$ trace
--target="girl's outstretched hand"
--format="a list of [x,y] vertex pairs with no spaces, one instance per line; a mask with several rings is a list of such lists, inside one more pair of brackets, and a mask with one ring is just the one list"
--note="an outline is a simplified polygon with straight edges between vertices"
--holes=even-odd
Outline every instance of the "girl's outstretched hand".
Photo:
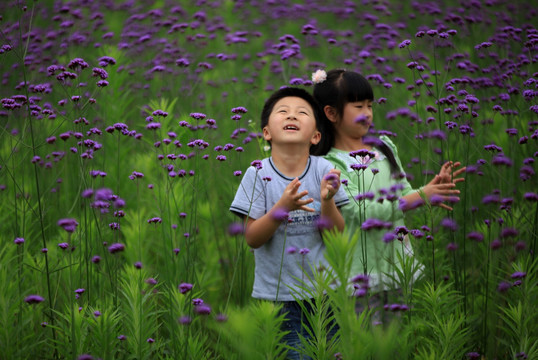
[[461,162],[446,161],[442,166],[440,170],[438,175],[440,178],[439,180],[441,184],[451,183],[455,184],[466,180],[462,177],[457,177],[466,171],[466,166],[460,169],[456,169],[461,166]]
[[332,199],[337,192],[340,186],[340,176],[341,172],[337,169],[331,169],[328,174],[326,174],[322,180],[321,185],[321,200],[328,200]]
[[[454,209],[444,202],[454,203],[459,202],[460,198],[459,199],[460,190],[455,189],[456,185],[455,182],[449,182],[443,183],[442,177],[440,175],[436,175],[432,181],[422,188],[422,190],[425,195],[429,200],[432,205],[435,205],[450,211]],[[464,180],[462,177],[458,182]]]

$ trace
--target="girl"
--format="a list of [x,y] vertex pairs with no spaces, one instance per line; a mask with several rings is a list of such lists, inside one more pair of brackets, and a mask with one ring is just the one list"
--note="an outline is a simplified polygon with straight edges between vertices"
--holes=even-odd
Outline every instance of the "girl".
[[466,169],[452,170],[460,166],[459,162],[448,162],[443,165],[438,175],[418,191],[413,189],[406,178],[401,165],[396,147],[387,136],[375,137],[368,133],[372,124],[372,103],[374,99],[372,87],[364,77],[353,71],[335,69],[325,73],[322,69],[313,74],[314,95],[326,117],[321,140],[316,151],[318,155],[324,155],[341,173],[342,183],[347,183],[346,190],[351,201],[349,205],[343,207],[342,212],[348,229],[352,235],[360,228],[359,239],[354,253],[351,275],[367,274],[369,281],[366,287],[375,290],[373,302],[387,302],[387,289],[394,289],[400,287],[393,282],[397,277],[393,266],[397,258],[396,253],[405,254],[410,248],[407,242],[403,212],[417,207],[424,203],[422,197],[428,198],[431,202],[448,210],[453,210],[443,201],[459,201],[459,190],[455,189],[455,184],[465,179],[456,177]]

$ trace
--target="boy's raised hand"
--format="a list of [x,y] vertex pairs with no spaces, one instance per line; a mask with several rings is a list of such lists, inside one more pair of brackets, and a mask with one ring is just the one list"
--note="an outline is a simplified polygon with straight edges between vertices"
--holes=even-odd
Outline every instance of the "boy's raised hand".
[[313,198],[301,199],[308,194],[307,189],[299,193],[298,192],[301,183],[297,177],[288,184],[279,200],[275,205],[274,208],[280,208],[289,211],[287,212],[300,209],[311,212],[314,212],[315,210],[305,205],[312,203],[314,200]]
[[320,193],[322,201],[324,200],[328,200],[332,199],[337,192],[340,186],[340,176],[341,172],[337,169],[331,169],[328,174],[325,175],[321,182],[321,193]]

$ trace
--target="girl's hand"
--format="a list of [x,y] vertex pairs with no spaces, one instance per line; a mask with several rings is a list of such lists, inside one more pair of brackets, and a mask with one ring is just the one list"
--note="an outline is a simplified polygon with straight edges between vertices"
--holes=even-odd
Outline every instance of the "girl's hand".
[[321,193],[320,193],[322,201],[332,199],[337,192],[340,186],[340,176],[341,172],[337,169],[331,169],[328,174],[326,174],[322,180],[321,185]]
[[441,175],[436,175],[432,181],[422,188],[422,190],[431,203],[452,212],[453,208],[445,204],[445,202],[456,203],[454,202],[459,202],[460,198],[459,197],[460,191],[454,188],[456,186],[455,182],[441,183]]
[[283,209],[289,212],[291,211],[300,209],[311,212],[316,211],[312,208],[305,206],[311,203],[315,200],[313,198],[301,199],[308,194],[307,189],[299,193],[298,192],[301,182],[295,177],[288,185],[285,189],[281,197],[277,203],[272,207],[275,209]]
[[440,170],[438,175],[440,179],[438,181],[442,184],[453,183],[455,184],[460,182],[465,181],[465,178],[457,177],[466,171],[466,166],[453,172],[457,168],[462,164],[459,162],[446,161],[442,166]]

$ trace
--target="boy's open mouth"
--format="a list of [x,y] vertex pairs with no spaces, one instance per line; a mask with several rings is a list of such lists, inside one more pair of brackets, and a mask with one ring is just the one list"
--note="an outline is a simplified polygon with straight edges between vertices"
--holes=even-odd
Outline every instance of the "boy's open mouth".
[[284,128],[284,130],[292,130],[297,131],[300,129],[297,126],[293,125],[286,125]]

